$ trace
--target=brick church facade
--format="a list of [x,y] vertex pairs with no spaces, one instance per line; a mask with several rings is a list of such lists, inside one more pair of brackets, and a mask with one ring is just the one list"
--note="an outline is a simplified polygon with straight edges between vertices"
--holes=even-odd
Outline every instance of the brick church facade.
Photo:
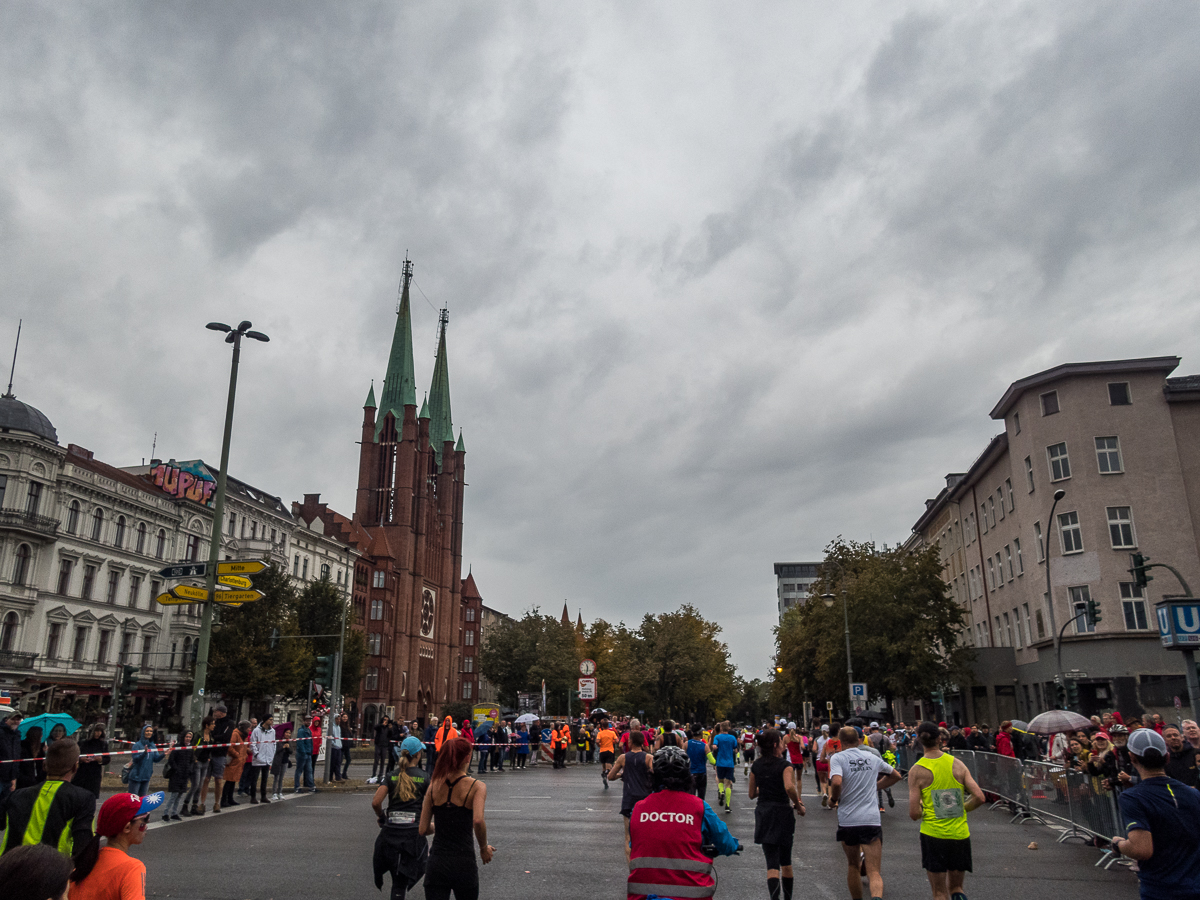
[[418,412],[416,401],[409,292],[413,265],[406,260],[396,323],[384,386],[377,405],[373,386],[364,405],[356,502],[352,520],[333,512],[314,495],[307,495],[298,515],[307,521],[319,516],[326,530],[361,551],[353,583],[354,626],[366,634],[367,658],[357,706],[364,733],[384,715],[425,721],[453,701],[471,702],[476,693],[474,662],[482,602],[472,578],[461,578],[465,449],[461,435],[455,441],[451,420],[445,310],[440,315],[438,347],[430,392]]

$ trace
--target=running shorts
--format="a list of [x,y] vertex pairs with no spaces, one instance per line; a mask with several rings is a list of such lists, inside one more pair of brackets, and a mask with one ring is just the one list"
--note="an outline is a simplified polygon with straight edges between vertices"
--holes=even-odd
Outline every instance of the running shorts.
[[599,754],[599,761],[603,764],[612,764],[615,759],[615,753],[612,751],[601,751]]
[[226,766],[228,760],[228,756],[212,756],[210,759],[210,773],[214,778],[223,779]]
[[815,771],[826,775],[829,771],[829,762],[818,760],[814,762]]
[[716,775],[719,780],[734,780],[734,767],[728,767],[716,766]]
[[836,834],[836,840],[850,846],[860,846],[872,844],[877,840],[882,840],[882,826],[851,826],[849,827],[838,827]]
[[929,872],[938,873],[951,871],[972,872],[972,859],[970,838],[960,839],[944,839],[921,834],[920,841],[923,868]]

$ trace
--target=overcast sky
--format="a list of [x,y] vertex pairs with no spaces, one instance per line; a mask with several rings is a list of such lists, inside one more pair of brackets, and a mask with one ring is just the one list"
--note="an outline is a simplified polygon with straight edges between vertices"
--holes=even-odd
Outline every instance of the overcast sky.
[[1062,362],[1178,353],[1182,374],[1199,372],[1200,7],[1193,3],[542,3],[288,3],[0,3],[0,336],[10,348],[18,317],[26,321],[14,391],[51,418],[63,443],[78,442],[116,466],[156,456],[218,460],[229,352],[205,322],[251,320],[272,339],[244,351],[230,471],[288,501],[316,491],[341,512],[352,513],[363,399],[384,375],[403,257],[415,260],[414,334],[419,392],[429,385],[436,340],[436,307],[448,306],[452,411],[468,447],[465,555],[487,604],[516,615],[529,606],[630,622],[688,601],[720,623],[743,676],[766,677],[777,613],[772,562],[817,559],[832,537],[902,541],[947,472],[964,470],[1000,427],[986,415],[1010,381]]

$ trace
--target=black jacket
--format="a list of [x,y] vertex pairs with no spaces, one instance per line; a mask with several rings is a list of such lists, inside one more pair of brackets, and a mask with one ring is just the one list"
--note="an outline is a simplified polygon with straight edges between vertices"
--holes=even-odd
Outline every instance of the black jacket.
[[1190,746],[1186,743],[1181,751],[1171,751],[1164,767],[1167,775],[1180,781],[1192,788],[1200,788],[1200,772],[1197,767],[1200,752]]
[[968,740],[970,749],[979,752],[995,752],[995,746],[991,735],[978,730],[973,730]]
[[[78,771],[72,780],[73,784],[91,791],[95,796],[99,798],[104,767],[110,763],[109,746],[107,740],[87,738],[79,746],[81,757]],[[87,761],[82,758],[90,755],[101,756],[97,761]]]
[[59,784],[51,802],[40,836],[40,842],[56,848],[64,830],[70,831],[70,851],[72,855],[80,853],[90,842],[92,835],[92,821],[96,811],[96,798],[90,791],[68,782],[52,782],[18,790],[9,796],[6,811],[7,828],[4,851],[21,845],[31,820],[32,811],[43,787],[50,788],[55,784]]
[[168,758],[171,767],[171,771],[168,781],[168,791],[174,793],[181,793],[188,790],[192,777],[195,760],[195,750],[190,747],[176,746],[171,752]]
[[[227,716],[215,721],[211,730],[212,741],[214,745],[226,745],[230,743],[236,726],[231,717]],[[214,746],[210,752],[213,759],[227,756],[229,747],[223,746]]]
[[12,761],[21,758],[21,740],[18,729],[12,728],[6,724],[0,723],[0,782],[11,782],[17,779],[19,772],[19,764]]
[[18,783],[18,789],[37,785],[46,780],[43,764],[43,744],[39,741],[33,741],[28,734],[21,744],[21,758],[29,761],[19,762]]

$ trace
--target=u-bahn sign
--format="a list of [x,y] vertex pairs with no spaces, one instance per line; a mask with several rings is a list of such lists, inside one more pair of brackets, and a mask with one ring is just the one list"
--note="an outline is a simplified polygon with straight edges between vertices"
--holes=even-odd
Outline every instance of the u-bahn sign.
[[1168,649],[1185,649],[1192,650],[1200,648],[1200,599],[1189,597],[1186,598],[1166,599],[1156,604],[1156,612],[1162,646]]

